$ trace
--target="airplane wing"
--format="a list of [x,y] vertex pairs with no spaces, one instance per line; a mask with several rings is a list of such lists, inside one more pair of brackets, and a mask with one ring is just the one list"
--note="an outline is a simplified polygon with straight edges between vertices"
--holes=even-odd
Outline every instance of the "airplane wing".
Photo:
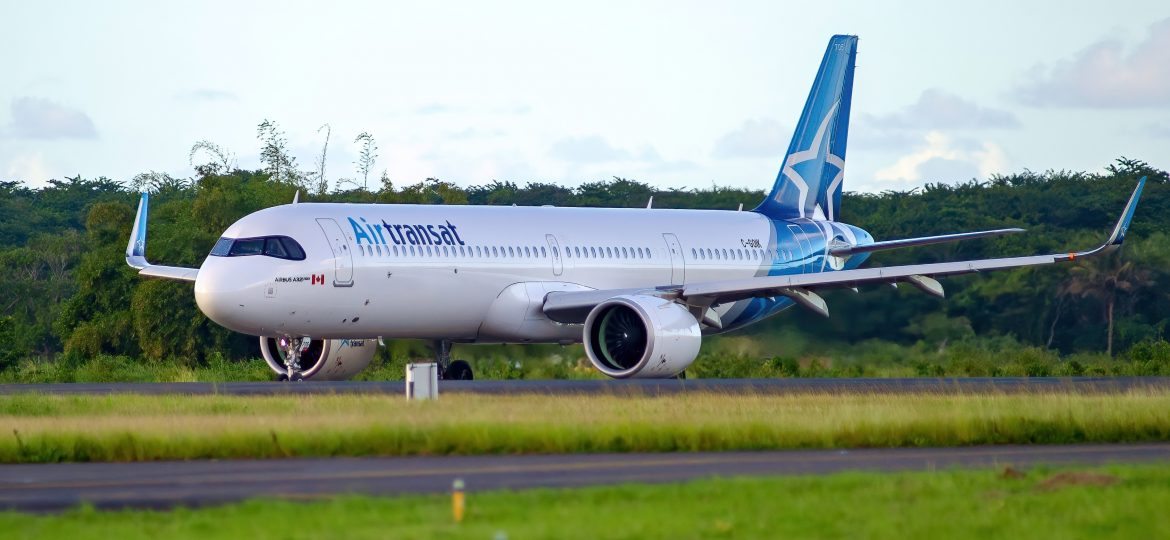
[[1026,232],[1020,228],[1008,228],[992,230],[922,237],[875,242],[863,245],[850,246],[830,247],[828,251],[830,255],[841,257],[862,253],[929,245],[1012,234]]
[[148,262],[145,257],[147,216],[149,204],[149,194],[144,192],[141,196],[133,227],[126,251],[126,261],[129,266],[139,270],[140,275],[148,277],[194,282],[198,274],[198,268],[177,267],[154,265]]
[[[1058,263],[1096,255],[1116,249],[1124,240],[1146,180],[1142,177],[1106,243],[1092,250],[1059,254],[976,260],[849,270],[781,276],[769,276],[637,289],[551,292],[545,299],[543,311],[552,320],[564,323],[582,323],[594,306],[615,296],[627,294],[645,294],[678,300],[699,308],[751,298],[784,296],[823,315],[828,316],[827,304],[815,291],[833,288],[847,288],[876,283],[908,283],[930,294],[943,297],[943,287],[933,278],[961,274]],[[998,231],[984,231],[976,234],[994,233]]]

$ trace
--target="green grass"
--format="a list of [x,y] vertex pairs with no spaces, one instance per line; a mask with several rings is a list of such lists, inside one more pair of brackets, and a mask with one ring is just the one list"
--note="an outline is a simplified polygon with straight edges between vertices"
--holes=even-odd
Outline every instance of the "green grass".
[[703,392],[661,397],[512,395],[502,396],[445,394],[438,402],[409,402],[400,396],[370,395],[267,396],[69,396],[26,394],[0,397],[0,462],[117,461],[308,456],[494,454],[505,453],[659,452],[851,447],[898,447],[1025,443],[1042,444],[1170,440],[1170,391],[1143,390],[1116,394],[923,394],[901,395],[837,394],[747,395]]
[[1109,466],[1075,473],[1036,469],[1017,479],[989,470],[900,473],[849,473],[819,476],[703,480],[680,484],[597,487],[569,490],[469,493],[464,523],[452,523],[449,495],[390,498],[346,497],[316,501],[257,500],[197,510],[101,512],[83,508],[52,517],[0,512],[0,528],[7,538],[117,538],[121,539],[296,538],[854,538],[1170,538],[1170,521],[1163,517],[1170,500],[1170,465]]
[[[687,371],[689,378],[871,377],[933,377],[1004,376],[1035,377],[1062,376],[1170,376],[1170,343],[1163,341],[1142,341],[1117,357],[1083,352],[1062,357],[1057,351],[1028,346],[1008,337],[964,338],[946,346],[922,342],[910,345],[874,340],[851,344],[812,340],[798,332],[789,330],[761,335],[713,336],[704,340],[703,351]],[[54,360],[30,357],[0,371],[0,383],[135,382],[210,382],[271,380],[274,375],[262,359],[230,360],[213,351],[205,362],[192,364],[190,358],[147,359],[124,356],[99,355],[82,359],[63,355]],[[581,346],[535,345],[461,345],[454,348],[455,357],[470,360],[477,379],[605,379],[589,362]],[[407,362],[430,361],[432,353],[422,341],[389,341],[386,348],[380,348],[370,366],[354,377],[358,380],[402,380]]]

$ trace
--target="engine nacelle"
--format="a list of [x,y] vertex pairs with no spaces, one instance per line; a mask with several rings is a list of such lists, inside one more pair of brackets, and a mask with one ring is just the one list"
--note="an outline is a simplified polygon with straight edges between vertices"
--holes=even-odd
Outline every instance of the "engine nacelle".
[[[300,360],[301,374],[305,380],[342,380],[349,379],[368,366],[373,357],[377,347],[377,339],[332,339],[330,340],[312,340],[307,350],[302,352]],[[285,373],[284,352],[277,343],[277,338],[261,336],[260,341],[262,355],[270,367],[278,374]]]
[[584,324],[584,346],[589,359],[598,370],[614,378],[670,378],[684,371],[697,357],[701,342],[701,331],[699,323],[684,306],[658,297],[646,295],[624,295],[612,298],[597,305],[589,314]]

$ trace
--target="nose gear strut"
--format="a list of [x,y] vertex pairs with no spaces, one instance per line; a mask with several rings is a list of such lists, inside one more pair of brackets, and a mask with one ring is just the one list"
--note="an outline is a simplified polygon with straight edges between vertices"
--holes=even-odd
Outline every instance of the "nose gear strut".
[[283,359],[286,370],[286,373],[281,375],[280,380],[295,381],[304,381],[301,372],[300,358],[302,353],[308,349],[311,343],[311,337],[303,337],[295,338],[288,336],[282,336],[279,340],[280,349],[284,352]]

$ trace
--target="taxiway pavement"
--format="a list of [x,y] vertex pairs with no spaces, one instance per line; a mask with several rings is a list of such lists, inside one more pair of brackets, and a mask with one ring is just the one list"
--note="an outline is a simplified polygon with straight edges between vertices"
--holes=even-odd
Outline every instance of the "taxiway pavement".
[[100,508],[164,508],[218,504],[252,498],[309,500],[343,494],[390,495],[448,492],[456,478],[463,479],[469,491],[550,487],[575,487],[604,484],[673,482],[720,476],[742,476],[824,474],[850,470],[871,471],[931,470],[953,468],[1083,464],[1170,461],[1170,443],[1093,445],[777,451],[750,452],[643,454],[529,455],[307,459],[114,463],[77,463],[0,465],[0,508],[28,511],[58,511],[86,502]]

